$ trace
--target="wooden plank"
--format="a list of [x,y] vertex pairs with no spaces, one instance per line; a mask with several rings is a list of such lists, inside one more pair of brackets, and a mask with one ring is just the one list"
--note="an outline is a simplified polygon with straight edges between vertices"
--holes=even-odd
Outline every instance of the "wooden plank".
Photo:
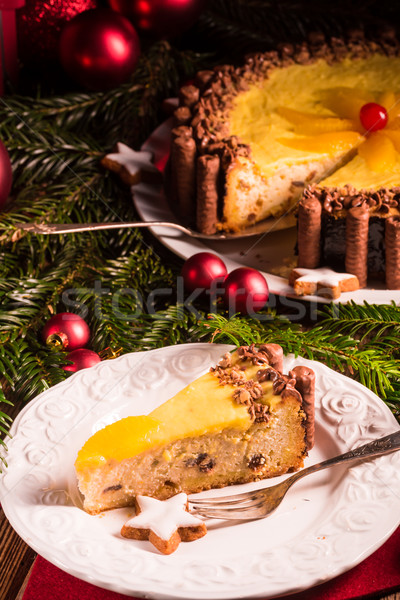
[[37,554],[21,539],[11,527],[2,510],[0,508],[0,600],[14,600],[17,596]]
[[[25,580],[32,566],[36,554],[17,534],[13,529],[6,518],[4,513],[0,506],[0,600],[15,600],[22,587]],[[2,410],[8,414],[14,419],[23,406],[22,404],[13,407],[6,405],[2,406]]]
[[[15,598],[15,600],[22,600],[23,596],[24,593],[28,583],[33,567],[33,562],[29,570],[26,575],[22,585],[19,590],[17,595]],[[8,600],[14,600],[14,596],[13,597]]]

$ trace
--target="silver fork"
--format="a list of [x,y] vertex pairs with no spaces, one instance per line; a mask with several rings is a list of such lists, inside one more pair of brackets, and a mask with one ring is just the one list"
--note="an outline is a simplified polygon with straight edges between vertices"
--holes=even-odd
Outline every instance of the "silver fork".
[[359,462],[393,452],[400,449],[400,430],[391,434],[368,443],[348,452],[313,465],[297,472],[279,484],[250,492],[206,499],[197,499],[189,498],[189,502],[195,514],[208,518],[212,518],[232,520],[251,520],[265,517],[272,513],[280,504],[289,489],[294,483],[308,475],[330,467],[352,461]]

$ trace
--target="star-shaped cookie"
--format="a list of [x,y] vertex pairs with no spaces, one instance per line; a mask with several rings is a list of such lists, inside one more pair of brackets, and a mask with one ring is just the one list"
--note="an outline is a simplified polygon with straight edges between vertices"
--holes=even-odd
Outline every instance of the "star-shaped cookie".
[[136,497],[136,516],[127,521],[121,530],[121,536],[137,540],[149,540],[162,554],[170,554],[176,550],[181,541],[187,542],[192,541],[204,536],[207,532],[205,524],[201,519],[188,512],[187,503],[187,495],[182,492],[164,501],[161,501],[151,497],[140,495]]
[[317,294],[327,298],[334,299],[338,298],[342,292],[347,292],[359,289],[359,282],[357,277],[348,273],[339,273],[327,268],[308,269],[304,268],[294,268],[289,275],[289,283],[294,289],[296,295],[301,296]]
[[132,186],[142,182],[151,183],[160,183],[162,179],[162,174],[152,162],[152,153],[147,151],[136,151],[119,141],[116,146],[116,152],[108,154],[101,160],[101,164],[106,168],[118,174],[123,182],[128,185]]

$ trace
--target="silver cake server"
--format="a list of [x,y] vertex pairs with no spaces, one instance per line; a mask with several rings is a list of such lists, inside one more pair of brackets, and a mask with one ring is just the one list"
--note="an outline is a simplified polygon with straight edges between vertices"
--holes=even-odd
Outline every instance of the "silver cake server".
[[213,234],[204,234],[175,222],[160,221],[144,222],[111,222],[79,224],[64,224],[18,223],[14,227],[31,233],[47,235],[56,234],[76,233],[80,232],[104,230],[128,228],[149,228],[158,226],[167,227],[177,230],[188,236],[195,238],[212,240],[241,238],[268,233],[295,226],[295,218],[293,214],[289,214],[280,218],[268,219],[254,225],[238,232],[220,232]]

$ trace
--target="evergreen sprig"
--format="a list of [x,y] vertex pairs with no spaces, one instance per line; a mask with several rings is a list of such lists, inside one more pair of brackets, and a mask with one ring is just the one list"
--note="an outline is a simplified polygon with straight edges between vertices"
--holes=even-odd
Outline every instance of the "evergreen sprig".
[[135,146],[142,142],[160,118],[161,101],[167,97],[176,95],[180,84],[191,76],[205,64],[208,55],[204,53],[200,54],[187,50],[178,51],[166,41],[161,41],[150,46],[140,59],[131,81],[105,93],[72,92],[61,96],[46,98],[29,98],[22,96],[14,96],[0,99],[0,109],[2,140],[12,140],[15,132],[28,137],[44,136],[44,142],[49,131],[62,131],[64,135],[69,131],[78,136],[90,136],[92,140],[97,139],[106,150],[117,141],[124,141]]
[[392,347],[394,338],[398,337],[400,333],[400,307],[394,303],[387,305],[373,305],[366,302],[362,305],[358,305],[352,301],[347,304],[330,305],[321,311],[321,315],[323,316],[322,325],[330,330],[334,333],[343,334],[347,334],[354,337],[360,337],[361,341],[367,343],[371,339],[380,344],[384,344],[386,340]]

